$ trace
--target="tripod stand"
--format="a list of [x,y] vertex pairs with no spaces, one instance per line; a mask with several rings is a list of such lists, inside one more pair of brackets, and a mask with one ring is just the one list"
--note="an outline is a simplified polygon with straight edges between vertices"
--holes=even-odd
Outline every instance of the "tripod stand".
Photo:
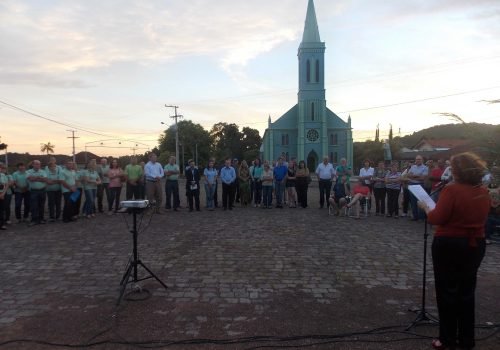
[[415,319],[405,330],[407,331],[414,327],[419,325],[423,323],[432,324],[438,324],[439,320],[435,317],[426,311],[426,283],[427,261],[427,242],[429,234],[428,233],[428,229],[427,218],[425,218],[424,241],[424,246],[423,269],[422,294],[421,308],[414,311],[418,314]]
[[[142,208],[129,208],[132,212],[133,216],[133,227],[131,232],[133,235],[133,255],[128,264],[125,272],[121,280],[120,285],[120,292],[118,300],[116,305],[118,306],[123,298],[125,292],[126,286],[130,283],[136,283],[147,279],[154,278],[166,289],[168,288],[142,261],[138,259],[138,251],[137,244],[138,240],[137,221],[137,214]],[[142,278],[138,279],[138,266],[140,266],[146,270],[149,274],[149,276]]]

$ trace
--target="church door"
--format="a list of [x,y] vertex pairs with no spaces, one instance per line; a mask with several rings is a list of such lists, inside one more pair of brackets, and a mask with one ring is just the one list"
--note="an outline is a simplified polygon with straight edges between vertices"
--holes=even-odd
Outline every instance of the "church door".
[[312,150],[309,154],[307,158],[307,166],[309,170],[310,173],[314,173],[316,170],[318,163],[318,156],[314,150]]

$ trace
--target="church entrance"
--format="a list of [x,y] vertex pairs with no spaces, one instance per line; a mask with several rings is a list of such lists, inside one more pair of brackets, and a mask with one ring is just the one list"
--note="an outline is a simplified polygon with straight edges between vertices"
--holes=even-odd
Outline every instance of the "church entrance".
[[311,174],[315,172],[318,164],[318,156],[314,150],[312,150],[309,154],[307,158],[307,166]]

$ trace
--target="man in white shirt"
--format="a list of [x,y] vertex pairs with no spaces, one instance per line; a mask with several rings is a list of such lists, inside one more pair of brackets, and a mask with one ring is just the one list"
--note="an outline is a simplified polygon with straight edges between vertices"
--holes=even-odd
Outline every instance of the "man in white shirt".
[[325,199],[328,207],[329,205],[329,201],[331,186],[336,174],[336,171],[332,164],[328,162],[328,158],[329,157],[325,156],[322,163],[319,164],[316,170],[316,175],[318,176],[320,196],[320,209],[324,208]]
[[164,176],[164,172],[163,168],[160,163],[157,162],[157,155],[153,153],[149,156],[150,161],[146,164],[144,169],[146,185],[146,191],[148,200],[155,203],[155,212],[160,215],[160,211],[162,199],[162,191],[161,180]]

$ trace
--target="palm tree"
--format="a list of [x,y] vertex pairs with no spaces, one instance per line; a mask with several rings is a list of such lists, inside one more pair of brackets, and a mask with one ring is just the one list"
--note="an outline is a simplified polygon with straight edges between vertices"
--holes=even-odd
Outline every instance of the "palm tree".
[[41,144],[41,149],[40,147],[41,152],[46,152],[48,156],[49,154],[50,153],[54,153],[54,151],[55,145],[51,144],[50,141],[49,142],[45,144]]

